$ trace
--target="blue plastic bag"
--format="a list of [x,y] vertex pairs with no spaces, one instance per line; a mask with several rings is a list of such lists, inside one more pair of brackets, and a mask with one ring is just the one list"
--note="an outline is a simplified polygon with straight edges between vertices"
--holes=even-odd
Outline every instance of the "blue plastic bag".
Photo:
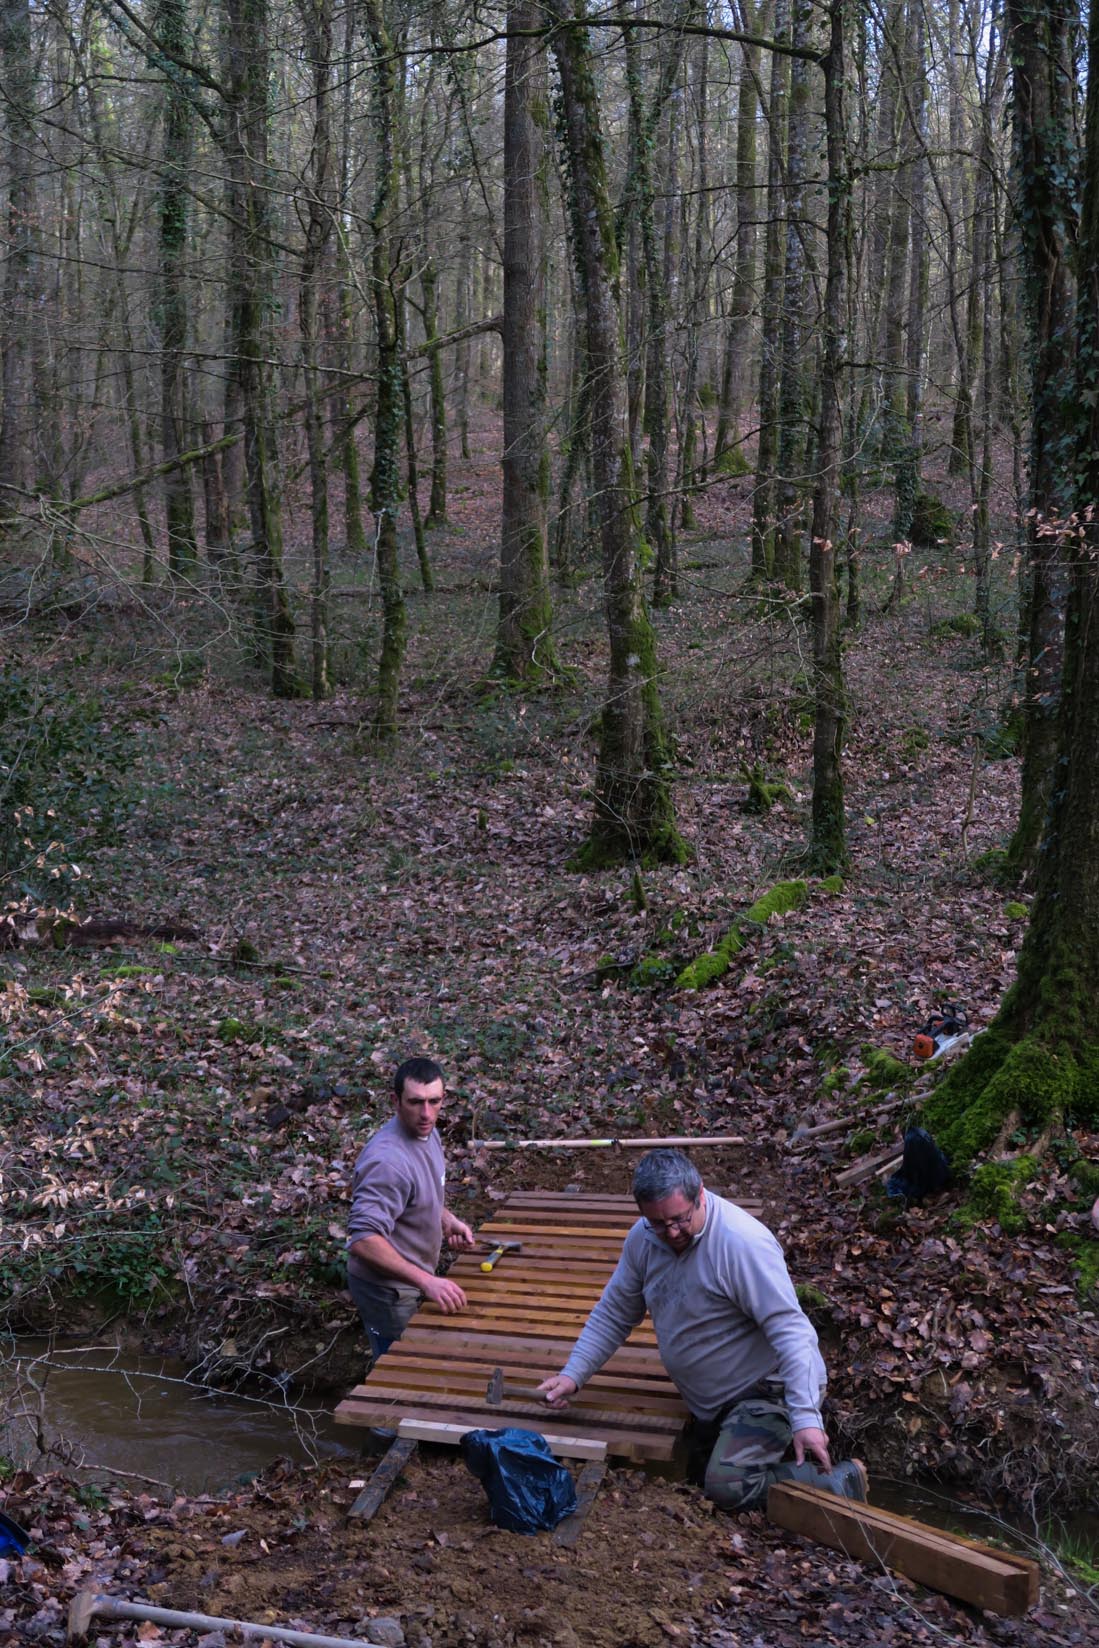
[[30,1535],[16,1522],[0,1510],[0,1556],[21,1555],[26,1551],[30,1541]]
[[533,1533],[551,1529],[576,1509],[577,1501],[571,1473],[555,1459],[545,1438],[536,1432],[510,1427],[497,1430],[478,1429],[468,1432],[461,1438],[460,1450],[470,1471],[481,1481],[488,1495],[491,1521],[498,1526],[519,1533]]

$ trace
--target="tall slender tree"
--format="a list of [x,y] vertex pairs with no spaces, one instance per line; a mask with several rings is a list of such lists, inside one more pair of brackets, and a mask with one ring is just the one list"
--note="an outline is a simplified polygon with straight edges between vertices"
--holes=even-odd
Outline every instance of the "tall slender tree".
[[601,536],[605,603],[610,649],[610,669],[602,716],[592,832],[574,862],[579,869],[622,860],[684,862],[688,850],[676,827],[670,782],[670,759],[659,694],[654,638],[642,590],[639,556],[640,534],[629,441],[619,304],[619,253],[606,172],[606,154],[584,10],[566,11],[563,0],[548,0],[546,11],[555,26],[552,39],[561,82],[561,115],[569,172],[569,206],[583,302],[591,402],[592,459]]
[[502,519],[499,622],[493,671],[505,680],[527,686],[540,685],[559,670],[551,630],[547,535],[548,453],[546,438],[546,268],[548,75],[544,47],[536,36],[541,13],[536,0],[515,0],[509,11],[504,112],[504,267]]

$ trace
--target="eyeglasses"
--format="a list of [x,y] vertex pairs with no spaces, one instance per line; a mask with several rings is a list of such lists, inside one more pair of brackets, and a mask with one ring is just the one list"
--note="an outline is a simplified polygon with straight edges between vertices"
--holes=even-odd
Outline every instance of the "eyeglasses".
[[697,1199],[684,1214],[661,1221],[645,1219],[644,1222],[649,1230],[659,1236],[674,1230],[681,1232],[688,1229],[698,1206]]

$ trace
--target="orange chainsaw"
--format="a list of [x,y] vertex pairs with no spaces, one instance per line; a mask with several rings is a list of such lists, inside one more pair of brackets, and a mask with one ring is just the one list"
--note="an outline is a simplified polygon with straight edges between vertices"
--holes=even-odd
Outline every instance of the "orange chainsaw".
[[939,1010],[932,1014],[914,1040],[913,1053],[917,1059],[930,1059],[940,1056],[967,1031],[967,1014],[957,1003],[944,1003]]

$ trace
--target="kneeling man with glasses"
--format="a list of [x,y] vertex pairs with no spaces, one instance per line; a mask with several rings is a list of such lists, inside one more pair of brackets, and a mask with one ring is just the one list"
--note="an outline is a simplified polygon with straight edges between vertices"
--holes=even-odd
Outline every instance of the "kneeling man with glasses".
[[[648,1311],[652,1319],[663,1365],[691,1410],[691,1473],[717,1505],[732,1511],[761,1506],[771,1482],[796,1481],[827,1489],[849,1499],[866,1499],[867,1473],[859,1461],[832,1462],[820,1411],[827,1376],[814,1329],[800,1307],[778,1242],[765,1226],[731,1202],[705,1190],[697,1167],[679,1150],[656,1149],[643,1156],[634,1175],[633,1192],[642,1216],[626,1237],[621,1258],[562,1369],[538,1386],[550,1408],[560,1408],[616,1351]],[[784,1462],[792,1444],[793,1461]]]

